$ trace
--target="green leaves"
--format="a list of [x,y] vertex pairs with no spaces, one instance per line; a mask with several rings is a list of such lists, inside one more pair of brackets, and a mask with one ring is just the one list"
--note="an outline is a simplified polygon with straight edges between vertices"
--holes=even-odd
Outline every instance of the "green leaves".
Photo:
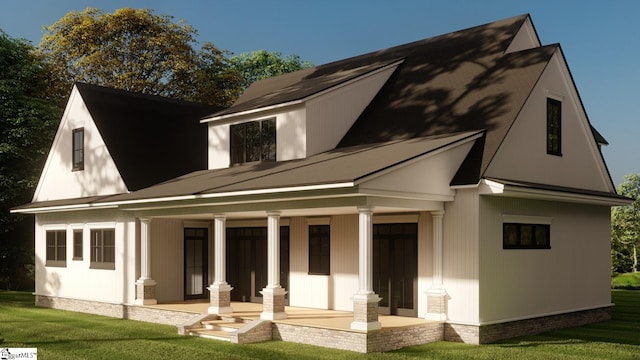
[[313,66],[309,61],[304,61],[297,55],[284,56],[278,52],[271,52],[264,50],[259,50],[248,53],[244,53],[230,58],[230,63],[233,68],[241,74],[242,78],[242,88],[248,88],[253,82],[267,78],[295,71]]
[[624,176],[624,181],[618,188],[618,194],[634,199],[634,201],[631,206],[621,207],[616,207],[612,209],[611,227],[612,237],[612,273],[624,273],[638,270],[638,253],[640,245],[640,174],[632,174]]

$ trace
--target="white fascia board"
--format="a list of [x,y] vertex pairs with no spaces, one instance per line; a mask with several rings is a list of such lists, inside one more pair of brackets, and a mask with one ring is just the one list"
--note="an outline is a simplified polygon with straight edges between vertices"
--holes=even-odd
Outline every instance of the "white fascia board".
[[310,95],[304,98],[292,101],[254,109],[208,118],[200,120],[200,123],[206,123],[225,120],[232,118],[259,113],[281,108],[302,104],[312,99],[323,95],[327,93],[361,80],[370,76],[372,76],[388,69],[392,67],[396,67],[405,61],[401,59],[372,71],[368,72],[350,80],[336,85],[316,93]]
[[596,205],[613,206],[624,206],[632,204],[632,200],[619,198],[559,191],[516,186],[507,185],[494,181],[483,179],[479,187],[479,195],[486,195],[508,196],[518,198],[525,198],[541,200],[576,203]]
[[36,208],[16,209],[9,210],[11,214],[34,214],[55,212],[74,211],[83,210],[108,209],[112,209],[118,207],[113,205],[93,204],[75,204],[73,205],[45,206]]
[[[32,214],[50,212],[97,209],[104,209],[117,208],[123,206],[148,204],[150,208],[155,206],[152,205],[162,203],[164,207],[184,207],[197,206],[192,204],[180,205],[179,202],[194,200],[200,200],[258,195],[278,194],[282,193],[338,189],[354,188],[354,182],[338,183],[289,187],[270,189],[262,189],[205,194],[199,194],[179,196],[161,197],[142,199],[106,202],[91,204],[87,203],[83,204],[65,205],[11,210],[11,213],[28,213]],[[255,201],[249,200],[240,200],[228,203],[250,203]],[[166,203],[174,203],[168,205]]]
[[239,191],[217,193],[188,195],[170,197],[129,200],[103,203],[106,205],[116,206],[157,203],[173,202],[190,200],[209,199],[242,196],[246,196],[272,194],[291,192],[309,191],[334,189],[354,187],[354,182],[345,182],[343,183],[338,183],[302,186],[287,187],[270,189],[262,189]]

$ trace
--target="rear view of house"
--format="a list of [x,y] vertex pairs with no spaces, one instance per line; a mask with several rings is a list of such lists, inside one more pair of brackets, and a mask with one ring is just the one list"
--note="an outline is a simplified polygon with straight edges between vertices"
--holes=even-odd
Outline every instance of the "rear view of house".
[[[13,211],[36,214],[36,302],[40,305],[169,323],[143,314],[140,309],[156,304],[205,298],[209,314],[234,316],[234,302],[261,303],[260,321],[270,324],[280,338],[360,351],[381,351],[440,339],[479,343],[610,318],[610,207],[629,203],[616,193],[600,150],[608,142],[591,126],[559,44],[542,46],[528,14],[263,80],[251,85],[231,108],[217,109],[81,84],[75,86],[32,202]],[[343,337],[295,336],[277,324],[288,318],[287,306],[353,312]],[[400,343],[380,321],[379,315],[417,318],[438,326],[427,335],[417,330],[413,343]]]

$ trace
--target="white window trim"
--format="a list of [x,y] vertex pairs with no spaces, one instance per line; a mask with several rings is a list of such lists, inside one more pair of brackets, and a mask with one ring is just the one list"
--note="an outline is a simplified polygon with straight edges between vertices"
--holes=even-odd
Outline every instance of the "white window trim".
[[552,217],[538,216],[525,215],[509,214],[502,214],[503,223],[513,223],[530,224],[534,224],[551,225],[553,219]]

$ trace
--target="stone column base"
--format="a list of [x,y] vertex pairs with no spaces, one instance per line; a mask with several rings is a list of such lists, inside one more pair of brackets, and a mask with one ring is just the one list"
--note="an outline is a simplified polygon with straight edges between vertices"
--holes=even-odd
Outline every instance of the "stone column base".
[[261,319],[266,320],[273,320],[286,319],[287,315],[285,311],[285,295],[288,293],[281,286],[276,288],[265,288],[260,292],[263,296],[263,311],[260,316]]
[[373,293],[374,294],[357,294],[353,296],[354,306],[354,319],[350,326],[350,329],[368,331],[381,329],[381,324],[378,320],[378,303],[381,299],[377,294]]
[[230,298],[230,293],[233,288],[226,283],[222,283],[218,284],[215,283],[208,287],[210,294],[210,305],[208,309],[208,313],[213,314],[228,314],[232,313],[231,303]]
[[141,279],[136,282],[136,299],[134,303],[136,305],[153,305],[157,304],[156,295],[155,297],[156,282],[151,279]]
[[438,289],[436,290],[431,290],[427,291],[427,313],[424,318],[427,320],[442,321],[446,321],[447,317],[447,312],[446,305],[447,293],[443,290]]

